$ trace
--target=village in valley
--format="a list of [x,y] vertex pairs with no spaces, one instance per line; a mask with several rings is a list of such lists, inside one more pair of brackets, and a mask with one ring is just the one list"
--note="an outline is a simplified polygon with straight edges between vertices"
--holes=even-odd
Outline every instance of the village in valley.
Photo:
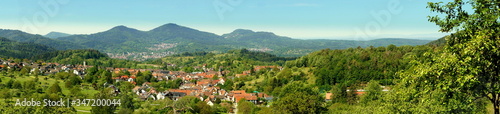
[[[201,72],[170,71],[159,69],[139,69],[106,67],[105,70],[114,74],[112,78],[114,82],[128,82],[136,87],[129,90],[121,90],[112,84],[105,83],[102,85],[93,84],[88,87],[80,86],[83,88],[98,88],[102,87],[109,88],[113,88],[114,92],[118,94],[123,91],[130,91],[137,95],[136,97],[141,100],[153,100],[170,99],[175,101],[185,96],[193,96],[205,102],[212,107],[216,103],[220,103],[223,101],[234,103],[236,105],[242,98],[257,105],[266,104],[266,102],[272,101],[273,97],[265,93],[256,91],[248,92],[244,90],[233,90],[229,91],[221,88],[220,86],[225,84],[227,80],[231,80],[249,75],[251,72],[250,70],[257,71],[265,69],[270,70],[276,69],[281,70],[284,68],[280,66],[256,66],[252,69],[248,70],[234,76],[224,76],[231,71],[210,68],[206,68],[206,64],[202,66],[195,66],[196,69],[201,69]],[[80,65],[38,62],[15,62],[12,60],[4,60],[0,59],[0,71],[12,69],[29,69],[29,74],[37,73],[44,76],[56,74],[60,72],[65,72],[74,74],[84,81],[88,69],[92,68],[93,66],[88,65],[84,62]],[[170,80],[180,80],[180,87],[163,90],[159,90],[152,86],[150,82],[145,82],[141,84],[137,84],[136,79],[136,75],[140,74],[145,72],[150,72],[155,81],[162,83],[166,83]],[[128,74],[126,75],[116,75],[118,74]],[[168,64],[174,66],[174,64]]]

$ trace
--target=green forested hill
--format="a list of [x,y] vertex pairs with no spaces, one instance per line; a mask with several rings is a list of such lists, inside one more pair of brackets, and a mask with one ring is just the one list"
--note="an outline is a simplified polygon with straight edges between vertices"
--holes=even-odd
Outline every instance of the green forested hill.
[[97,65],[105,67],[127,68],[136,68],[138,63],[138,62],[127,60],[112,59],[110,58],[105,54],[100,52],[100,51],[92,49],[81,49],[79,50],[69,50],[55,51],[47,53],[40,54],[32,57],[29,59],[36,60],[40,60],[48,62],[54,62],[64,64],[83,64],[83,60],[84,61],[89,65]]
[[405,59],[406,56],[416,55],[420,55],[431,49],[431,47],[425,46],[402,46],[398,47],[394,45],[390,45],[386,47],[353,48],[342,50],[334,50],[326,49],[319,51],[317,51],[302,57],[294,61],[287,62],[287,67],[305,67],[314,69],[313,72],[317,79],[316,84],[320,86],[325,85],[329,87],[337,83],[355,83],[366,82],[373,80],[381,81],[386,84],[391,84],[393,79],[395,79],[396,73],[401,70],[407,69],[407,65],[410,60]]
[[76,49],[83,49],[84,47],[78,44],[69,42],[56,40],[44,37],[44,36],[39,35],[35,35],[24,32],[17,30],[12,30],[0,29],[0,37],[4,37],[13,41],[22,42],[29,42],[33,43],[40,44],[52,47],[59,50]]
[[450,36],[446,36],[444,37],[443,37],[439,39],[432,41],[426,44],[428,45],[443,46],[446,44],[446,38]]
[[225,38],[237,42],[239,46],[242,46],[242,48],[245,48],[257,50],[269,49],[268,52],[274,54],[281,56],[300,56],[305,55],[311,52],[327,48],[334,49],[343,49],[360,46],[363,47],[375,46],[373,47],[386,46],[392,44],[397,46],[408,45],[412,46],[425,44],[429,42],[428,40],[405,39],[397,38],[388,38],[378,39],[366,41],[342,40],[336,40],[316,39],[310,40],[294,39],[287,37],[279,36],[269,32],[256,32],[249,30],[241,29],[237,29],[231,33],[222,35]]
[[18,58],[28,58],[32,56],[36,55],[53,51],[55,51],[56,50],[50,47],[38,44],[32,43],[25,43],[13,41],[6,38],[0,37],[0,58],[11,58],[9,57]]
[[107,31],[89,35],[76,35],[65,37],[61,37],[57,39],[59,40],[66,41],[80,44],[90,48],[97,49],[106,52],[114,51],[127,52],[122,50],[133,49],[140,51],[147,51],[142,48],[139,47],[143,47],[145,46],[141,45],[144,41],[138,40],[141,39],[144,35],[141,31],[123,26],[117,26]]
[[52,38],[56,38],[70,36],[72,35],[70,34],[60,32],[51,32],[45,35],[43,36],[45,37]]
[[[225,46],[222,38],[212,33],[208,33],[185,27],[174,24],[166,24],[149,31],[141,31],[123,26],[118,26],[106,31],[94,34],[86,35],[76,35],[58,38],[60,40],[72,42],[80,44],[91,48],[100,50],[104,52],[112,53],[135,52],[157,52],[172,51],[180,53],[181,52],[208,51],[227,51],[229,48]],[[161,47],[161,45],[172,45],[169,47]]]
[[230,33],[220,36],[215,34],[194,29],[170,23],[148,31],[141,31],[123,26],[118,26],[106,31],[94,34],[86,35],[76,35],[58,38],[60,40],[71,42],[79,44],[108,53],[124,53],[157,52],[155,53],[168,52],[176,53],[201,51],[212,52],[225,52],[229,50],[245,48],[249,50],[266,52],[280,56],[291,56],[293,57],[302,56],[314,51],[327,48],[334,49],[344,49],[352,47],[385,46],[392,44],[399,46],[402,45],[422,45],[430,41],[424,40],[402,39],[384,39],[365,41],[343,40],[311,40],[293,39],[288,37],[280,36],[270,32],[255,32],[250,30],[238,29]]
[[32,42],[37,44],[41,44],[49,46],[59,50],[76,49],[83,49],[87,48],[96,49],[105,53],[115,54],[120,57],[127,56],[138,57],[142,57],[142,55],[155,56],[156,58],[165,56],[172,53],[195,52],[200,51],[222,53],[230,50],[245,48],[252,51],[262,51],[279,56],[290,57],[295,57],[302,56],[314,51],[327,48],[334,49],[344,49],[353,47],[386,46],[392,44],[397,46],[406,45],[422,45],[430,42],[426,40],[402,39],[381,39],[365,41],[343,40],[334,40],[318,39],[312,40],[294,39],[284,36],[280,36],[270,32],[255,32],[251,30],[238,29],[230,33],[219,36],[215,34],[194,29],[170,23],[158,27],[148,31],[142,31],[124,26],[117,26],[106,31],[87,35],[74,35],[63,37],[52,39],[44,37],[40,35],[35,35],[16,30],[0,30],[0,37],[4,37],[14,41],[23,42]]
[[[274,55],[264,52],[250,51],[246,49],[239,49],[237,50],[231,50],[226,53],[216,54],[208,52],[199,52],[189,53],[187,52],[170,56],[165,57],[160,60],[162,61],[153,61],[153,63],[157,64],[161,63],[174,64],[178,67],[190,67],[207,65],[207,68],[213,68],[217,70],[218,68],[222,67],[225,69],[229,69],[232,73],[237,74],[243,71],[251,69],[255,65],[284,65],[285,61],[297,59],[293,57],[278,57]],[[167,68],[173,70],[180,70],[178,69]]]

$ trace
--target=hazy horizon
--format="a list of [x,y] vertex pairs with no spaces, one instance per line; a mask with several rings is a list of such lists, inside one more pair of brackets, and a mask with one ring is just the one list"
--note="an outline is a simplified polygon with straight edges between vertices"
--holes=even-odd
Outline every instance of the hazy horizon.
[[52,31],[73,34],[90,34],[105,31],[115,26],[122,25],[144,31],[152,29],[167,23],[173,23],[202,31],[214,33],[220,35],[229,33],[236,29],[248,29],[256,31],[272,32],[278,35],[299,39],[347,39],[352,38],[366,40],[381,38],[417,38],[436,39],[442,37],[446,33],[439,33],[436,25],[427,21],[427,16],[434,15],[426,7],[428,1],[398,0],[366,1],[359,0],[347,1],[332,0],[334,1],[320,0],[316,1],[286,0],[269,1],[257,0],[250,1],[246,0],[236,0],[229,2],[222,0],[196,1],[157,1],[149,2],[137,1],[119,2],[114,0],[108,1],[96,1],[92,0],[86,1],[56,0],[52,1],[29,2],[25,0],[5,1],[0,6],[7,10],[0,12],[4,20],[0,24],[0,28],[21,30],[30,33],[44,35]]

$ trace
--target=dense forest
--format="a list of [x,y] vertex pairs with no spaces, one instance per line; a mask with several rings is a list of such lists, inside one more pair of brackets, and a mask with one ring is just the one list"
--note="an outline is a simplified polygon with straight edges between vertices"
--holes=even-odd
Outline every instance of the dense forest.
[[47,53],[53,51],[55,51],[56,50],[50,47],[38,44],[32,43],[25,43],[13,41],[6,38],[0,37],[0,58],[27,58],[40,54]]
[[393,79],[396,79],[396,72],[407,69],[410,59],[407,59],[408,56],[415,55],[421,55],[425,52],[432,49],[432,47],[426,46],[403,46],[397,47],[394,45],[390,45],[386,47],[351,48],[343,50],[335,50],[325,49],[320,51],[314,52],[295,61],[291,61],[287,62],[287,67],[310,68],[316,77],[316,84],[320,86],[324,85],[326,89],[329,88],[333,85],[339,83],[359,83],[363,82],[365,83],[371,80],[375,80],[387,85],[393,85]]
[[84,61],[89,65],[96,65],[104,67],[126,68],[136,68],[138,63],[140,62],[128,60],[114,59],[109,58],[106,54],[99,52],[101,51],[90,49],[83,49],[81,50],[75,50],[55,51],[37,55],[30,58],[30,59],[35,60],[50,62],[53,62],[63,64],[82,65]]

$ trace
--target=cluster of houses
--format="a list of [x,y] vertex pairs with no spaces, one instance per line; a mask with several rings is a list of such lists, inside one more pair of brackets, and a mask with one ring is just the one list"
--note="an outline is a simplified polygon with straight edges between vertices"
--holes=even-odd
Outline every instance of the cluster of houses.
[[[168,98],[172,100],[178,100],[185,96],[193,96],[198,98],[203,101],[207,102],[207,104],[211,106],[218,101],[228,101],[232,102],[237,103],[243,98],[246,100],[255,104],[261,104],[268,100],[272,100],[273,97],[268,95],[264,93],[248,93],[244,90],[239,90],[227,91],[219,87],[213,86],[201,86],[197,85],[190,88],[178,89],[171,89],[164,91],[158,91],[147,84],[150,83],[145,83],[141,86],[136,86],[132,91],[136,93],[141,99],[146,100],[158,100]],[[192,84],[187,84],[188,86]]]
[[[181,71],[164,71],[160,70],[156,71],[152,71],[154,78],[158,78],[158,81],[171,80],[182,79],[182,83],[179,88],[162,91],[157,91],[157,89],[151,86],[149,82],[144,83],[141,85],[136,85],[132,90],[140,99],[147,100],[158,100],[168,98],[172,100],[177,100],[185,96],[194,96],[205,102],[209,105],[213,105],[217,100],[222,101],[228,101],[236,103],[244,98],[246,100],[255,104],[261,104],[267,101],[272,100],[273,97],[263,93],[253,92],[255,93],[248,93],[243,90],[239,90],[227,91],[217,86],[218,85],[223,85],[227,79],[222,77],[217,77],[214,79],[215,76],[220,76],[224,75],[225,71],[215,71],[212,69],[206,69],[203,67],[203,72],[198,72],[188,73]],[[127,76],[115,77],[116,81],[128,81],[134,84],[135,75],[137,71],[141,71],[144,69],[117,69],[120,70],[128,70],[132,76]],[[265,68],[275,68],[270,66],[264,67],[258,66],[259,70]],[[115,69],[114,72],[120,72]],[[231,77],[227,77],[228,79],[233,78]]]
[[45,75],[54,74],[60,72],[70,72],[70,71],[76,74],[77,75],[84,75],[87,68],[91,67],[93,66],[87,66],[85,62],[84,61],[83,65],[77,65],[53,63],[40,63],[42,64],[35,62],[21,62],[17,63],[12,60],[4,60],[0,59],[0,69],[21,69],[26,67],[30,68],[30,73],[34,73],[36,69],[37,70],[38,70],[40,75],[41,74]]
[[[272,99],[273,97],[266,94],[257,92],[249,93],[243,90],[239,90],[227,91],[217,86],[218,85],[223,85],[227,79],[235,78],[231,76],[225,78],[221,77],[230,71],[216,71],[213,69],[207,68],[203,65],[203,72],[196,72],[188,73],[181,71],[169,71],[158,69],[140,69],[118,68],[107,67],[106,70],[115,73],[126,71],[130,73],[130,75],[125,75],[112,78],[117,82],[127,81],[137,86],[135,86],[131,91],[138,95],[138,97],[144,100],[156,100],[168,98],[173,100],[177,100],[185,96],[194,96],[212,106],[217,101],[228,101],[236,103],[244,98],[248,101],[256,104],[260,104]],[[8,69],[13,68],[19,68],[28,67],[32,69],[31,72],[34,72],[37,68],[43,75],[54,74],[60,72],[72,72],[83,79],[85,74],[86,69],[91,68],[85,62],[81,65],[67,65],[56,63],[44,63],[40,64],[32,62],[24,62],[16,63],[11,60],[0,60],[0,69],[4,68]],[[136,85],[135,79],[138,72],[144,72],[146,71],[150,71],[155,79],[160,82],[165,82],[169,80],[183,79],[179,88],[162,91],[158,91],[148,82],[146,82],[141,85]],[[272,66],[257,66],[251,70],[258,71],[262,69],[282,69],[282,67]],[[240,76],[248,75],[251,71],[245,71],[241,74],[238,74],[238,78]],[[114,88],[116,92],[119,92],[118,88],[112,85],[106,85],[108,87]],[[213,78],[216,76],[221,76],[219,77]]]

